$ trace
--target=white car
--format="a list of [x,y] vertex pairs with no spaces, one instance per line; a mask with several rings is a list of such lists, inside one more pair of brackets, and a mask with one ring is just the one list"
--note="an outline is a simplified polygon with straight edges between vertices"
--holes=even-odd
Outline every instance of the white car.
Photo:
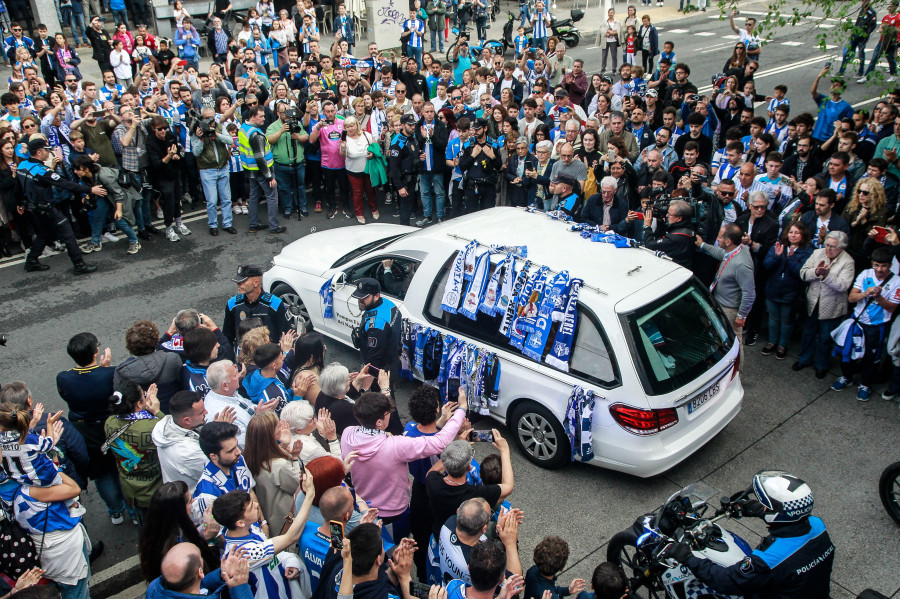
[[[705,287],[685,269],[642,248],[622,248],[586,240],[567,225],[541,214],[508,207],[489,209],[422,229],[384,224],[339,228],[309,235],[285,247],[262,278],[265,289],[283,298],[297,324],[311,323],[321,333],[350,345],[350,331],[359,324],[361,312],[351,295],[359,278],[371,276],[385,259],[401,266],[406,278],[383,284],[383,294],[395,302],[405,318],[496,352],[501,364],[498,404],[490,408],[490,416],[508,425],[519,448],[536,464],[550,468],[561,467],[573,458],[564,426],[568,399],[575,385],[594,391],[595,403],[591,432],[594,457],[588,463],[644,477],[654,476],[675,466],[709,441],[739,413],[744,392],[739,377],[739,347],[729,323]],[[578,320],[568,373],[533,360],[511,346],[498,329],[499,317],[480,313],[476,320],[441,311],[441,299],[455,255],[473,239],[484,245],[527,246],[528,260],[585,280],[578,300]],[[318,292],[326,281],[334,279],[333,318],[323,318],[323,301]],[[492,256],[492,267],[506,256],[500,252]]]

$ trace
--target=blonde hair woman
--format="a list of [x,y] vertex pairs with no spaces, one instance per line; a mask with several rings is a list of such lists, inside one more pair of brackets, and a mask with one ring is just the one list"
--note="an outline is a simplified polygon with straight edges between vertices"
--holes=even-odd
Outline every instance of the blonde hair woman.
[[369,145],[375,141],[370,134],[361,130],[360,125],[355,117],[349,116],[344,119],[344,131],[346,138],[340,145],[341,153],[346,159],[345,169],[351,185],[354,209],[357,220],[360,224],[365,224],[363,203],[364,197],[372,213],[372,217],[376,220],[380,218],[375,194],[369,175],[365,171],[367,159],[372,158],[372,153],[368,151]]
[[850,239],[847,250],[854,259],[858,272],[870,266],[863,247],[868,233],[876,226],[885,226],[887,219],[886,196],[883,185],[876,178],[866,177],[859,180],[855,186],[851,200],[845,208],[842,216],[850,226]]
[[239,347],[238,360],[239,371],[242,378],[256,368],[252,359],[254,351],[261,346],[270,342],[269,329],[265,326],[261,326],[250,330],[240,339]]

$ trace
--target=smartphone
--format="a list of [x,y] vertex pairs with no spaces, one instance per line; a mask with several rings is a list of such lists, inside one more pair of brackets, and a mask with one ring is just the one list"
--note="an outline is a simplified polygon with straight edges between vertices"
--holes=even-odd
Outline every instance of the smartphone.
[[381,369],[372,365],[368,365],[368,373],[377,379],[380,373]]
[[494,440],[494,438],[492,430],[471,430],[469,437],[469,441],[474,442],[485,442],[492,443]]
[[459,397],[460,378],[450,378],[448,381],[448,402],[458,402]]
[[341,550],[343,548],[344,528],[344,524],[341,522],[333,520],[329,521],[330,535],[330,541],[331,547],[337,550]]
[[607,154],[607,162],[612,162],[614,161],[616,157],[616,153],[615,149],[611,148],[609,148]]
[[140,108],[136,108],[138,107],[134,108],[133,109],[133,113],[135,117],[140,117]]
[[410,580],[409,587],[410,596],[414,597],[418,599],[428,599],[429,594],[430,590],[430,585],[414,580]]
[[827,61],[824,65],[825,70],[830,70],[831,64],[830,60],[828,63]]

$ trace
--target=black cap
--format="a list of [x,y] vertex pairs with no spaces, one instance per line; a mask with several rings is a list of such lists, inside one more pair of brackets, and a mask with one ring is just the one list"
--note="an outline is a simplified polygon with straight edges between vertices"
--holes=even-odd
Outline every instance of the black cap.
[[263,276],[263,272],[260,266],[253,264],[245,264],[239,266],[235,276],[232,280],[236,283],[241,283],[252,277],[259,277]]
[[554,183],[559,183],[566,184],[575,189],[577,188],[577,182],[575,178],[570,175],[566,173],[560,173],[555,179]]
[[356,290],[352,293],[351,297],[355,299],[361,299],[374,294],[381,294],[381,287],[378,281],[372,278],[363,278],[358,281]]
[[405,113],[401,118],[401,124],[408,125],[415,125],[418,121],[416,115],[412,113]]
[[484,128],[488,127],[488,120],[484,118],[476,118],[473,124],[472,125],[473,128]]
[[43,137],[37,136],[30,140],[27,145],[27,149],[29,154],[33,155],[37,151],[44,148],[48,148],[48,142]]
[[569,97],[569,95],[567,91],[561,88],[559,88],[555,91],[554,96],[557,98],[565,97]]
[[607,75],[601,75],[601,81],[603,81],[612,84],[613,82],[613,80],[611,76]]

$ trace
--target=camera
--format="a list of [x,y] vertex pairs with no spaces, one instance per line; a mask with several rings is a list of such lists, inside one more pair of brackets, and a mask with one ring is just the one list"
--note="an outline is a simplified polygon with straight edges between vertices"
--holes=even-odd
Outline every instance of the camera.
[[691,94],[689,97],[689,101],[694,102],[698,102],[700,101],[702,96],[699,94]]
[[688,196],[676,197],[664,193],[652,199],[651,207],[654,218],[656,218],[658,222],[665,223],[668,211],[669,205],[672,201],[679,200],[684,201],[692,207],[692,214],[689,220],[691,227],[696,231],[701,221],[703,214],[701,214],[702,203],[698,199],[693,199]]
[[199,119],[197,122],[197,126],[201,131],[200,139],[212,139],[216,137],[215,123],[213,119]]
[[289,128],[290,134],[299,134],[302,129],[300,112],[294,108],[289,108],[284,112]]

